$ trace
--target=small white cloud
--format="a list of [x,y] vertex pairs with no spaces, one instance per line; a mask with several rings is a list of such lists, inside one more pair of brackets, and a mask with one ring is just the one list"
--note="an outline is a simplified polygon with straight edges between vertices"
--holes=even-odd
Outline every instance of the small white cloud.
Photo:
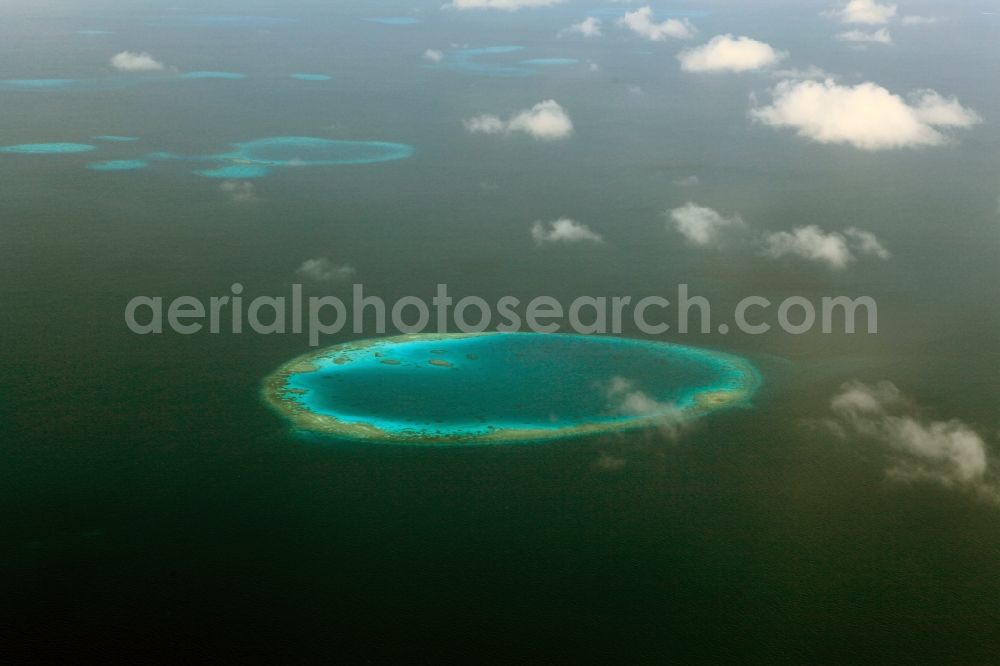
[[874,256],[880,259],[886,260],[892,257],[891,255],[878,238],[873,233],[854,227],[850,227],[843,232],[852,242],[852,246],[860,253]]
[[439,50],[433,49],[427,49],[423,54],[423,58],[430,61],[435,63],[443,61],[444,56],[443,52]]
[[153,58],[149,53],[143,52],[135,52],[123,51],[113,56],[110,60],[111,66],[120,71],[160,71],[165,69],[164,65]]
[[682,187],[693,187],[699,185],[700,181],[699,177],[696,175],[692,175],[690,176],[684,177],[673,180],[673,184]]
[[764,239],[766,244],[764,255],[770,258],[778,258],[788,256],[795,256],[809,260],[828,264],[831,268],[840,269],[844,268],[855,259],[848,246],[847,238],[837,232],[827,233],[814,224],[794,229],[792,232],[776,232],[767,234]]
[[254,184],[249,181],[241,181],[231,180],[220,183],[220,190],[229,195],[234,202],[243,203],[251,203],[257,200],[256,189]]
[[646,6],[636,10],[625,13],[623,17],[619,19],[618,24],[651,41],[663,41],[668,38],[687,39],[693,37],[696,31],[693,25],[686,19],[668,19],[657,24],[653,19],[652,7]]
[[970,426],[956,419],[946,421],[932,420],[922,417],[917,409],[892,382],[884,381],[874,385],[857,382],[846,383],[830,403],[835,419],[828,424],[841,438],[856,437],[877,442],[886,448],[889,458],[888,477],[900,481],[931,481],[948,487],[968,490],[995,501],[999,498],[996,476],[984,439]]
[[607,409],[610,413],[643,418],[652,418],[656,420],[656,424],[664,433],[674,437],[678,436],[685,424],[681,410],[673,403],[659,401],[636,387],[633,381],[624,377],[616,376],[604,388],[605,395],[607,402]]
[[890,254],[876,236],[870,232],[853,227],[849,228],[843,233],[825,232],[815,224],[794,228],[791,232],[775,232],[766,234],[763,238],[765,244],[764,257],[777,258],[791,256],[826,264],[833,269],[842,269],[856,260],[855,252],[876,257],[884,260],[890,258]]
[[918,91],[914,96],[916,100],[916,114],[921,121],[934,126],[965,128],[969,127],[980,122],[981,118],[973,111],[962,106],[956,98],[946,99],[936,92],[930,89]]
[[461,10],[478,9],[491,9],[509,11],[515,11],[524,8],[529,8],[546,7],[565,2],[565,0],[454,0],[443,7]]
[[507,123],[497,116],[490,114],[485,114],[463,121],[467,131],[471,133],[492,134],[498,134],[507,131]]
[[623,377],[615,376],[609,383],[606,390],[607,397],[613,401],[613,412],[631,415],[640,415],[654,413],[661,409],[663,405],[650,397],[642,391],[635,389],[634,382]]
[[938,18],[933,17],[914,15],[902,17],[901,22],[904,26],[918,26],[934,24],[938,22]]
[[821,81],[783,81],[774,88],[772,105],[751,109],[751,117],[769,126],[794,128],[800,136],[821,143],[830,144],[845,143],[864,150],[895,149],[909,147],[940,145],[947,140],[940,128],[967,128],[981,121],[975,112],[962,106],[957,99],[946,99],[932,90],[919,91],[912,96],[912,103],[876,84],[868,82],[852,86],[839,85],[831,80]]
[[887,28],[882,28],[872,32],[867,32],[860,30],[854,30],[840,33],[836,36],[837,40],[854,43],[869,43],[890,44],[894,43],[891,36]]
[[692,245],[700,247],[720,247],[727,239],[727,235],[736,232],[741,232],[746,226],[742,218],[737,215],[727,217],[712,209],[690,202],[683,206],[669,211],[672,225]]
[[569,27],[563,30],[561,34],[578,34],[587,37],[599,37],[603,35],[602,31],[601,22],[597,17],[590,16],[577,23],[573,24]]
[[896,15],[897,6],[893,4],[880,4],[874,0],[850,0],[841,9],[827,13],[845,23],[868,24],[885,24]]
[[603,243],[602,236],[591,230],[588,226],[566,217],[562,217],[556,220],[548,222],[536,221],[531,230],[532,239],[539,245],[550,243]]
[[296,271],[298,275],[319,282],[342,282],[350,279],[356,274],[356,270],[351,266],[336,263],[327,258],[307,259]]
[[701,46],[683,51],[677,56],[683,70],[690,72],[713,72],[720,71],[743,72],[772,66],[787,56],[786,53],[775,51],[770,45],[744,36],[736,37],[730,34],[714,36],[709,42]]
[[549,141],[568,138],[572,134],[573,126],[571,119],[564,109],[554,100],[546,100],[535,105],[530,109],[518,112],[506,121],[495,115],[489,114],[481,115],[463,122],[467,130],[472,133],[495,134],[521,132],[539,140]]
[[607,453],[602,453],[594,463],[594,467],[600,470],[608,472],[614,472],[619,471],[627,465],[627,460]]

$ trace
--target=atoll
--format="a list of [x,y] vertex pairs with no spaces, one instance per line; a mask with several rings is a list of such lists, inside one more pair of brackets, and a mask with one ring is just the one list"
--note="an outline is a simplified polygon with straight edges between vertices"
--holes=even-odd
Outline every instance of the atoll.
[[284,365],[265,380],[262,391],[264,401],[289,421],[297,432],[342,439],[413,445],[467,445],[534,442],[664,425],[671,427],[721,409],[748,405],[761,380],[751,363],[732,354],[672,344],[612,337],[529,333],[408,335],[347,343],[309,353]]

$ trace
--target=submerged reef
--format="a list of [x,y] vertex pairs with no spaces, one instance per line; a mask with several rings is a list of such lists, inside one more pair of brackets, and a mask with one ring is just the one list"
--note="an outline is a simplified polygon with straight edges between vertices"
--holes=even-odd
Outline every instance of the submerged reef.
[[233,150],[225,153],[191,157],[174,156],[167,154],[154,154],[146,159],[182,159],[215,162],[220,164],[212,168],[195,171],[199,175],[212,178],[257,178],[265,176],[274,168],[370,164],[408,158],[414,153],[412,145],[378,141],[352,141],[290,136],[264,138],[248,142],[233,144]]
[[559,57],[545,57],[503,62],[489,61],[492,59],[518,53],[523,50],[523,46],[511,45],[461,49],[443,54],[441,61],[426,67],[453,70],[489,76],[506,77],[520,77],[533,75],[538,72],[540,67],[555,65],[567,65],[578,64],[578,59]]
[[0,147],[0,152],[7,153],[31,155],[44,155],[78,153],[89,152],[95,150],[96,146],[88,144],[72,143],[38,143],[36,144],[24,144]]
[[552,57],[554,58],[536,58],[521,61],[521,64],[528,65],[567,65],[578,64],[579,60],[572,58]]
[[[97,171],[125,171],[145,168],[153,161],[183,161],[209,163],[208,167],[194,171],[203,177],[227,179],[247,179],[264,177],[277,168],[297,168],[323,166],[371,164],[408,158],[414,153],[413,147],[407,144],[378,141],[358,141],[336,140],[313,137],[288,136],[284,137],[269,137],[232,145],[228,152],[203,155],[180,155],[161,151],[134,158],[99,161],[88,164],[86,168]],[[52,154],[88,152],[97,149],[95,145],[72,143],[39,143],[0,147],[0,153],[26,154]],[[94,138],[104,142],[128,144],[134,137],[106,135]]]
[[245,74],[219,71],[195,71],[183,73],[148,74],[127,73],[101,78],[79,79],[56,78],[38,79],[0,79],[0,90],[36,92],[81,91],[107,91],[125,89],[133,86],[153,83],[194,81],[207,79],[238,80],[247,78]]
[[664,425],[671,428],[720,409],[748,405],[760,382],[759,373],[744,359],[730,354],[672,344],[611,337],[526,333],[409,335],[353,342],[315,351],[288,362],[264,381],[262,399],[302,433],[373,442],[416,445],[467,445],[534,442]]

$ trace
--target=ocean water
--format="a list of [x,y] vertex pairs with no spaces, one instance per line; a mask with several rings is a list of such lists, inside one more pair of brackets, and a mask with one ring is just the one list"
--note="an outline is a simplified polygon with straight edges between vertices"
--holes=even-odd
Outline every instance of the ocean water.
[[316,82],[327,81],[333,78],[327,75],[319,74],[296,73],[291,75],[291,78],[298,80]]
[[377,17],[363,19],[369,22],[385,25],[396,26],[405,26],[414,25],[420,23],[420,20],[412,17]]
[[[971,423],[998,452],[1000,225],[1000,94],[990,74],[1000,69],[996,18],[987,2],[908,4],[899,11],[941,16],[933,27],[891,26],[895,44],[889,51],[851,49],[832,37],[842,26],[818,14],[836,4],[706,2],[657,5],[657,17],[690,10],[700,36],[744,33],[790,51],[790,67],[814,64],[850,83],[872,80],[900,94],[929,87],[976,110],[984,121],[943,146],[880,152],[817,144],[749,120],[750,96],[764,98],[775,79],[768,74],[693,76],[677,68],[678,42],[640,42],[605,19],[605,39],[555,36],[601,6],[569,2],[547,9],[477,13],[441,11],[441,2],[208,2],[180,14],[168,2],[12,3],[0,8],[0,80],[87,81],[111,76],[107,60],[123,48],[143,49],[178,71],[242,72],[240,82],[216,79],[104,88],[41,83],[46,92],[1,87],[0,147],[95,141],[89,153],[0,154],[0,294],[4,336],[0,351],[0,630],[7,644],[87,650],[144,645],[170,655],[197,644],[256,659],[475,659],[711,663],[993,663],[1000,646],[1000,510],[952,488],[887,481],[884,450],[829,432],[830,400],[845,382],[890,380],[912,398],[926,418]],[[449,284],[456,297],[674,295],[680,281],[724,312],[745,295],[872,295],[879,303],[879,335],[665,334],[656,340],[722,350],[750,360],[765,379],[750,408],[712,414],[678,437],[653,429],[537,445],[424,449],[302,439],[260,400],[260,382],[283,363],[310,350],[305,335],[134,335],[124,326],[123,307],[135,295],[226,295],[235,281],[250,295],[286,295],[304,260],[322,257],[353,266],[366,291],[391,300]],[[811,263],[697,251],[667,229],[665,212],[691,201],[740,217],[754,229],[866,227],[883,241],[893,257],[833,271]],[[371,164],[267,169],[255,165],[157,160],[156,154],[214,156],[255,138],[291,136],[406,144],[413,156]],[[486,112],[505,117],[551,98],[571,115],[575,134],[565,142],[467,134],[461,121]],[[422,53],[520,44],[520,51],[476,55],[473,63],[519,68],[526,58],[570,58],[599,66],[537,66],[519,77],[433,65]],[[567,215],[605,237],[601,245],[536,246],[530,226]],[[407,15],[417,7],[422,23],[398,29],[361,20],[374,15]],[[128,175],[86,169],[94,161],[152,160]],[[308,283],[310,294],[348,296],[348,284]],[[326,72],[331,82],[308,86],[288,78],[290,72]],[[253,197],[236,198],[224,182],[254,178]],[[142,142],[113,144],[89,136],[142,136]],[[98,39],[75,34],[96,25],[115,33]],[[368,337],[344,332],[324,345]]]

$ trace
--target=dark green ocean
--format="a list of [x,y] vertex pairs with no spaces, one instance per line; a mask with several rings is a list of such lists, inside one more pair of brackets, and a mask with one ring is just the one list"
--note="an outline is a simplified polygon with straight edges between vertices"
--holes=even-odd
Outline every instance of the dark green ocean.
[[[97,153],[0,157],[0,662],[60,650],[76,661],[94,655],[223,655],[276,662],[365,660],[656,663],[881,663],[986,664],[1000,661],[1000,504],[959,485],[892,479],[892,453],[875,440],[831,431],[831,401],[845,383],[891,381],[908,396],[920,423],[959,421],[978,432],[991,458],[1000,451],[1000,210],[1000,19],[992,2],[905,2],[900,13],[940,16],[933,26],[893,26],[894,45],[854,49],[830,37],[840,26],[819,14],[836,2],[652,2],[661,15],[691,16],[699,44],[718,33],[748,34],[791,53],[786,66],[818,65],[850,84],[873,80],[895,92],[932,88],[976,111],[983,121],[939,146],[878,151],[818,143],[750,120],[751,93],[764,100],[777,79],[766,73],[694,75],[680,71],[675,56],[682,44],[631,38],[604,15],[604,38],[556,37],[561,29],[615,3],[572,2],[517,12],[442,10],[439,2],[208,1],[180,10],[163,1],[0,2],[0,80],[71,79],[87,82],[64,90],[0,90],[0,146],[56,142],[98,144]],[[259,398],[262,379],[310,347],[306,335],[131,333],[122,313],[133,296],[225,295],[239,281],[249,295],[287,295],[303,261],[318,256],[352,266],[367,291],[389,300],[415,294],[429,299],[442,282],[458,297],[673,295],[683,282],[723,314],[744,296],[871,296],[878,301],[878,334],[665,334],[657,339],[716,349],[748,358],[764,377],[752,407],[711,414],[676,437],[656,429],[528,446],[400,447],[300,438]],[[379,164],[278,169],[253,182],[253,197],[240,201],[186,162],[165,160],[136,171],[88,171],[93,160],[224,153],[232,144],[276,135],[398,142],[414,146],[413,157]],[[860,259],[843,272],[805,261],[763,259],[757,251],[701,252],[668,228],[666,212],[690,201],[741,217],[754,229],[862,227],[875,233],[893,255],[887,261]],[[506,115],[551,98],[572,115],[574,135],[563,142],[468,133],[462,121],[485,112]],[[482,62],[568,57],[577,64],[542,65],[519,77],[434,66],[422,53],[501,45],[524,47]],[[146,50],[175,71],[235,72],[245,79],[163,80],[108,86],[112,54]],[[530,225],[562,216],[582,221],[604,238],[602,244],[535,245]],[[417,17],[411,26],[364,21],[381,17]],[[347,298],[348,283],[309,286]],[[98,143],[99,134],[137,137],[134,142]],[[325,74],[329,81],[296,81],[292,73]],[[344,331],[325,345],[365,337]],[[696,174],[694,188],[674,183]]]

